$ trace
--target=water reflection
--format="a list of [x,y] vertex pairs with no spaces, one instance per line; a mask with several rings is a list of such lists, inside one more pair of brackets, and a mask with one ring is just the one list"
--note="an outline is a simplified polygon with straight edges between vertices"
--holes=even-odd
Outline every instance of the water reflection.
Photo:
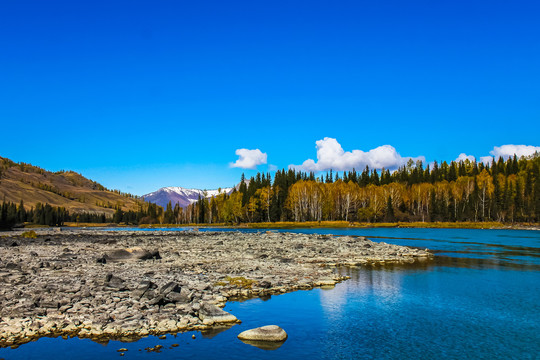
[[[419,264],[420,267],[428,269],[434,266],[439,266],[476,269],[507,269],[525,271],[540,271],[540,264],[528,262],[526,257],[522,257],[516,254],[498,252],[474,252],[469,250],[467,251],[446,251],[432,251],[436,256],[432,262],[424,264]],[[469,255],[466,257],[462,257],[450,256],[447,254],[458,254]],[[476,254],[489,257],[471,257]]]
[[256,347],[263,350],[271,351],[279,349],[285,342],[285,341],[278,342],[272,341],[264,341],[248,340],[244,340],[240,339],[243,343]]
[[375,305],[382,308],[398,303],[402,301],[403,293],[403,279],[404,273],[398,270],[399,266],[379,267],[372,269],[342,267],[338,270],[341,275],[349,276],[351,279],[337,286],[331,291],[319,291],[320,304],[326,318],[331,322],[336,321],[344,316],[347,311],[348,303],[353,296],[356,299],[368,299],[373,300]]
[[211,339],[224,332],[230,329],[237,324],[231,324],[229,325],[223,325],[211,328],[211,329],[201,331],[201,335],[205,338],[207,339]]
[[319,293],[320,303],[324,312],[326,317],[333,320],[342,316],[343,308],[347,301],[348,288],[343,286],[338,286],[328,291],[321,290]]

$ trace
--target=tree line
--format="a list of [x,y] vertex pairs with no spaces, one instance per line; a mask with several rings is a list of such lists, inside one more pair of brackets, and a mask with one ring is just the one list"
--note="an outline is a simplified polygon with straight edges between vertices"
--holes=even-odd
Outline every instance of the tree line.
[[71,214],[63,207],[57,207],[46,204],[37,203],[35,207],[32,207],[27,211],[22,200],[18,205],[12,202],[7,202],[4,200],[0,208],[0,229],[10,229],[15,226],[27,223],[31,224],[53,226],[63,226],[65,222],[96,223],[108,223],[112,222],[112,217],[108,216],[104,213],[96,213],[80,212]]
[[165,220],[170,221],[166,223],[175,223],[169,218],[165,218],[163,208],[155,204],[149,203],[140,204],[138,211],[123,211],[120,206],[117,206],[115,212],[112,216],[99,212],[81,212],[71,213],[63,207],[57,207],[46,204],[37,203],[36,206],[27,210],[22,199],[18,205],[12,202],[7,202],[4,200],[0,208],[0,229],[10,229],[17,225],[28,224],[55,226],[63,226],[65,222],[88,223],[121,223],[138,225],[139,224],[152,224],[161,223]]
[[140,203],[137,211],[130,210],[128,211],[123,211],[120,207],[116,207],[116,210],[112,218],[112,222],[117,223],[122,223],[135,225],[146,224],[158,224],[162,223],[173,224],[174,222],[169,218],[167,214],[164,214],[163,208],[153,203],[148,203]]
[[386,169],[379,171],[367,167],[361,172],[351,171],[340,173],[331,171],[320,176],[291,169],[277,171],[273,180],[270,174],[259,173],[247,181],[243,175],[239,188],[230,194],[220,194],[209,199],[204,198],[174,214],[173,223],[223,223],[294,221],[300,222],[307,221],[414,222],[497,221],[507,223],[540,221],[540,156],[536,154],[529,157],[517,157],[493,159],[490,165],[467,160],[437,163],[425,167],[421,161],[412,161],[392,172]]

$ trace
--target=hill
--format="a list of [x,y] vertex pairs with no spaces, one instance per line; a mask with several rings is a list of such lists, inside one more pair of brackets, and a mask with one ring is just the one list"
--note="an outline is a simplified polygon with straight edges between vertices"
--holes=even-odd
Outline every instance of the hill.
[[0,157],[0,199],[18,204],[22,199],[26,208],[35,207],[37,203],[48,204],[58,207],[64,207],[71,213],[104,213],[108,215],[114,214],[116,207],[120,207],[123,211],[137,210],[142,200],[132,195],[110,190],[100,184],[72,171],[51,172],[26,163],[16,163],[6,158]]

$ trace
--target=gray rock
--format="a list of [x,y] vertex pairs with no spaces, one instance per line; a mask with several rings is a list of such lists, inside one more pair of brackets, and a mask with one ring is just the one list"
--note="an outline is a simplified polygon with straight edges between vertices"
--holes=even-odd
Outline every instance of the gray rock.
[[221,323],[236,322],[237,318],[233,315],[229,313],[214,305],[207,303],[203,303],[199,310],[199,318],[203,321],[207,319],[212,321],[215,323]]
[[255,341],[260,341],[281,342],[286,340],[288,336],[286,332],[280,327],[276,325],[268,325],[261,327],[247,330],[239,334],[238,338],[242,340]]
[[51,299],[44,299],[39,302],[39,306],[43,308],[58,309],[59,307],[59,302],[55,300]]
[[129,289],[125,286],[124,280],[112,274],[108,274],[106,278],[106,287],[118,291],[125,291]]
[[11,270],[20,270],[20,266],[19,265],[12,262],[10,262],[5,265],[5,267],[6,269]]
[[166,296],[166,298],[172,302],[177,303],[188,303],[190,302],[192,298],[192,294],[187,288],[183,287],[182,287],[179,292],[175,291],[169,292]]
[[166,295],[170,293],[171,292],[175,292],[179,293],[181,290],[181,285],[175,282],[170,282],[165,285],[161,287],[159,291],[162,295]]
[[146,260],[153,259],[162,259],[158,250],[150,251],[146,250],[139,247],[133,247],[129,248],[111,251],[106,253],[101,257],[99,258],[97,262],[105,263],[112,262],[130,262]]
[[[132,293],[135,298],[140,299],[144,296],[146,295],[152,290],[157,288],[157,285],[151,281],[145,280],[146,281],[142,281],[138,287]],[[146,297],[153,298],[154,296],[149,297],[149,296]]]
[[259,287],[263,288],[264,289],[268,289],[272,287],[272,283],[270,281],[264,280],[263,281],[259,281]]

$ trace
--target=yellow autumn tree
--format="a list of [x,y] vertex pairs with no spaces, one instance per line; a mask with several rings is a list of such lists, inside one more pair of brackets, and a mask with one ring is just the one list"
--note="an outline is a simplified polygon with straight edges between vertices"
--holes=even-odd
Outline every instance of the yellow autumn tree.
[[485,218],[485,212],[488,202],[488,201],[492,194],[494,190],[494,186],[491,175],[490,175],[485,168],[476,178],[482,210],[482,218]]

